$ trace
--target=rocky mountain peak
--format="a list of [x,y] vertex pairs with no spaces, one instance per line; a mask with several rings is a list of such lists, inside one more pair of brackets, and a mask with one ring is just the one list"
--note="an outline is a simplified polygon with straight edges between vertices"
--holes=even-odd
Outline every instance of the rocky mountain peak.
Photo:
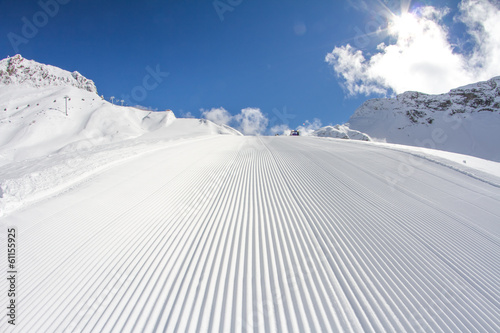
[[496,143],[500,140],[500,77],[495,77],[487,81],[472,84],[454,89],[445,94],[431,95],[418,92],[406,92],[391,98],[383,98],[368,100],[356,110],[349,120],[350,128],[367,134],[372,138],[388,142],[407,145],[422,146],[470,155],[500,162],[500,151]]
[[350,122],[359,117],[373,117],[387,112],[404,114],[411,124],[423,123],[422,124],[431,123],[435,112],[447,112],[451,115],[459,113],[462,114],[468,113],[489,112],[500,113],[500,76],[486,81],[472,84],[454,89],[447,93],[438,95],[431,95],[413,91],[409,91],[392,98],[372,99],[365,102],[353,115]]
[[1,60],[0,61],[0,85],[10,85],[14,84],[21,85],[26,85],[34,87],[59,86],[73,86],[91,92],[97,93],[96,87],[93,81],[86,78],[78,72],[69,72],[53,66],[43,64],[23,58],[20,54]]

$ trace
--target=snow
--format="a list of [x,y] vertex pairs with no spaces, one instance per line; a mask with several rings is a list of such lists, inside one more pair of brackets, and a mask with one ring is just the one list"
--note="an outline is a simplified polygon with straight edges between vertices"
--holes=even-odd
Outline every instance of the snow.
[[[190,119],[176,119],[172,112],[157,112],[153,113],[130,108],[113,107],[96,111],[89,119],[85,118],[86,127],[81,131],[82,126],[71,126],[78,131],[69,130],[63,134],[57,133],[59,140],[52,139],[49,134],[55,134],[53,128],[57,119],[52,118],[50,122],[38,122],[38,131],[30,133],[34,146],[24,145],[24,141],[19,140],[23,145],[16,145],[12,140],[0,149],[4,156],[15,156],[7,163],[0,165],[0,217],[28,203],[42,199],[47,196],[54,195],[103,170],[131,158],[160,149],[170,144],[177,144],[185,140],[196,140],[218,135],[241,135],[238,131],[226,126],[220,126],[206,120]],[[59,145],[66,139],[69,144]],[[120,121],[112,122],[117,116]],[[84,132],[85,139],[80,138]],[[59,118],[68,123],[65,118]],[[125,109],[119,111],[114,109]]]
[[351,130],[348,126],[344,124],[345,125],[326,126],[319,129],[315,131],[311,134],[312,136],[323,137],[327,137],[345,139],[359,140],[366,141],[371,141],[371,138],[365,134],[355,130]]
[[93,81],[86,78],[79,73],[75,71],[71,73],[53,66],[38,63],[32,60],[25,59],[20,54],[16,56],[0,60],[0,87],[8,85],[38,87],[71,86],[91,92],[98,93]]
[[440,95],[428,95],[416,92],[407,92],[390,99],[375,99],[365,102],[353,115],[349,120],[349,127],[367,134],[374,140],[391,143],[430,148],[468,155],[494,161],[500,162],[500,149],[497,144],[500,140],[500,76],[490,80],[451,90],[449,93]]
[[[157,142],[220,134],[237,135],[242,134],[229,127],[216,125],[208,121],[191,119],[177,119],[171,111],[153,112],[115,105],[103,100],[94,93],[73,87],[47,87],[39,88],[9,86],[0,88],[0,110],[7,109],[0,113],[0,216],[26,203],[60,191],[78,180],[86,177],[119,160],[156,149]],[[66,117],[64,96],[71,96]]]
[[[500,162],[497,162],[479,158],[472,156],[434,149],[425,148],[371,141],[372,142],[363,142],[358,144],[373,145],[382,148],[407,153],[407,156],[400,159],[400,164],[412,168],[419,167],[419,161],[423,159],[443,166],[449,168],[496,187],[500,187]],[[324,140],[330,140],[335,142],[340,139],[325,137]]]
[[[20,88],[14,85],[0,88],[0,165],[21,160],[49,155],[61,151],[70,151],[113,142],[121,141],[139,136],[163,126],[167,126],[175,117],[172,112],[163,112],[153,113],[133,108],[114,105],[101,99],[97,94],[73,87],[66,87]],[[64,96],[69,96],[68,105],[68,117],[66,113]]]
[[[0,61],[0,71],[5,68],[0,85],[0,216],[31,202],[56,194],[106,168],[128,158],[158,149],[158,145],[170,141],[214,135],[242,135],[228,126],[219,126],[209,121],[189,119],[177,119],[172,111],[154,112],[115,105],[104,100],[97,95],[95,87],[88,89],[89,85],[93,86],[92,81],[80,76],[52,66],[40,64],[18,56]],[[67,112],[65,96],[69,96]]]
[[[18,298],[19,314],[16,331],[129,331],[358,331],[498,331],[500,258],[500,188],[491,185],[426,159],[421,159],[411,175],[396,183],[386,180],[386,172],[398,174],[401,161],[409,154],[365,142],[308,137],[254,137],[214,135],[159,144],[156,150],[131,157],[104,170],[65,192],[27,206],[1,218],[2,230],[8,225],[18,227],[22,281]],[[2,318],[0,330],[9,332],[13,329]],[[6,290],[7,280],[0,281],[0,290]]]
[[[345,126],[325,127],[310,137],[247,137],[232,128],[197,119],[177,119],[172,111],[150,112],[106,103],[93,91],[57,78],[69,75],[54,68],[47,82],[15,81],[0,86],[0,247],[6,249],[7,226],[18,229],[17,326],[8,325],[5,314],[0,319],[0,332],[154,332],[158,331],[199,332],[295,331],[314,332],[500,331],[500,162],[444,151],[387,143],[363,141],[364,135]],[[0,279],[0,290],[8,291],[8,279]],[[63,96],[71,96],[67,117]],[[1,304],[8,304],[7,293],[2,291]],[[7,260],[2,260],[1,269],[7,273]]]

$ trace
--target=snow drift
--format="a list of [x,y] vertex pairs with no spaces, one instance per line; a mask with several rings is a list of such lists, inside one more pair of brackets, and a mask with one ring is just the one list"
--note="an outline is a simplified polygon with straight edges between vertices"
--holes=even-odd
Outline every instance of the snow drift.
[[326,126],[319,129],[315,131],[311,134],[312,136],[323,137],[329,137],[333,138],[348,139],[366,141],[371,141],[371,138],[367,135],[361,132],[355,130],[351,130],[348,126],[344,124],[345,125]]

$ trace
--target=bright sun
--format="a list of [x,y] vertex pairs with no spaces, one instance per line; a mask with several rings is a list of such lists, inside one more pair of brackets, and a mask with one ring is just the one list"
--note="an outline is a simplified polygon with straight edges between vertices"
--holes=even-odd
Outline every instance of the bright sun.
[[397,35],[403,38],[409,38],[417,34],[420,29],[418,20],[416,16],[410,13],[404,13],[399,16],[394,16],[391,21],[389,25],[389,32],[394,35]]

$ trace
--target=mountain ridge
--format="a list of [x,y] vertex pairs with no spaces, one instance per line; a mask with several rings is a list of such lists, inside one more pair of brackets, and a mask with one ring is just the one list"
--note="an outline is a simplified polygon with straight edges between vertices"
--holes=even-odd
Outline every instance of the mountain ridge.
[[410,91],[391,98],[377,98],[366,101],[355,111],[348,121],[348,126],[352,129],[365,133],[375,140],[414,146],[420,146],[465,154],[496,161],[500,161],[500,151],[494,143],[500,141],[500,75],[489,80],[471,84],[453,89],[444,94],[433,95]]
[[93,81],[86,78],[77,72],[71,72],[49,65],[41,64],[18,55],[0,61],[0,166],[31,159],[42,158],[52,155],[86,151],[102,145],[114,144],[132,139],[140,140],[147,135],[155,140],[173,140],[183,137],[209,135],[242,135],[237,131],[231,128],[217,125],[209,121],[177,119],[173,111],[169,110],[154,112],[133,107],[116,105],[105,100],[98,96],[96,87]]
[[98,94],[94,81],[88,79],[76,71],[70,72],[60,68],[50,65],[42,64],[32,60],[25,59],[21,55],[17,54],[15,56],[0,60],[0,86],[13,85],[26,85],[37,88],[51,86],[71,86]]

